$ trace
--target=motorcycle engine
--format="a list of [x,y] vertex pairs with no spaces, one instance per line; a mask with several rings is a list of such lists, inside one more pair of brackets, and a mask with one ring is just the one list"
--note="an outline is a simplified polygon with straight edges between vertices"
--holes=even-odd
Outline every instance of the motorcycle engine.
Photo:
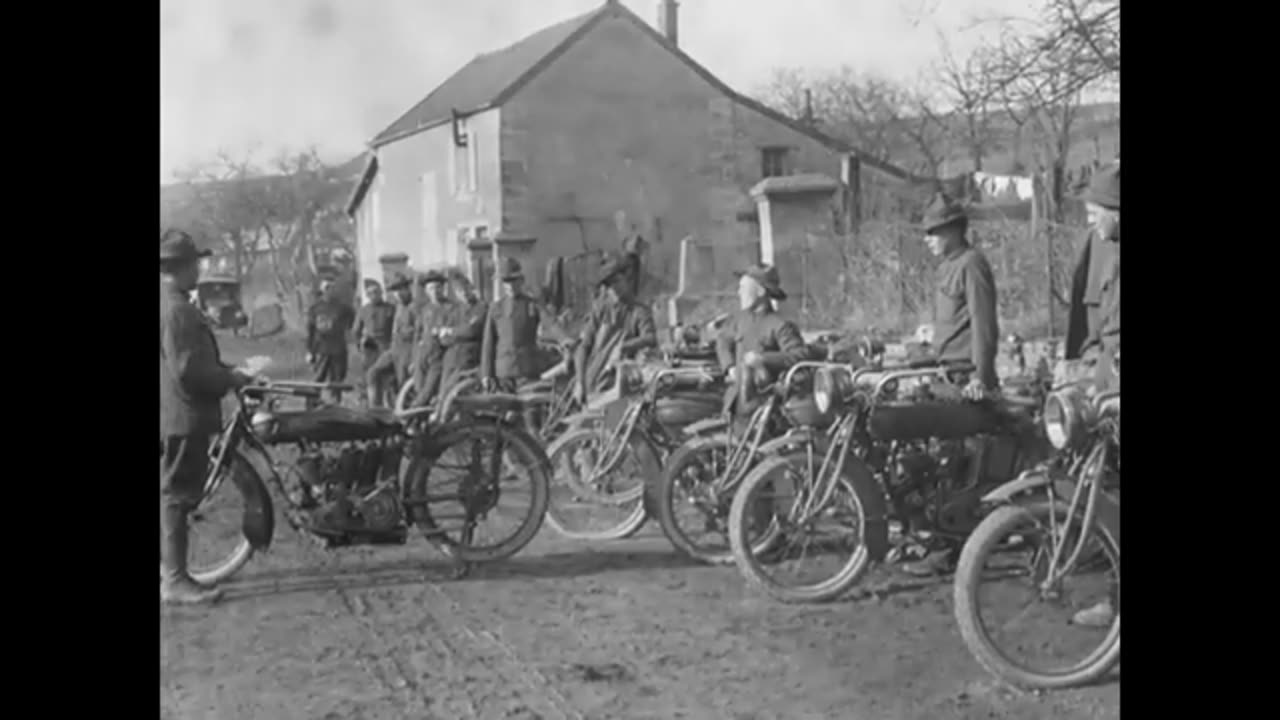
[[949,533],[961,532],[975,516],[980,489],[965,490],[973,484],[968,481],[973,460],[963,442],[935,441],[912,444],[898,448],[894,458],[890,492],[905,514],[909,531],[928,530]]
[[400,523],[401,513],[396,491],[401,449],[396,446],[385,447],[372,443],[351,443],[324,447],[305,453],[298,458],[288,475],[292,482],[287,483],[291,501],[301,509],[309,511],[316,526],[329,532],[380,531],[393,529]]

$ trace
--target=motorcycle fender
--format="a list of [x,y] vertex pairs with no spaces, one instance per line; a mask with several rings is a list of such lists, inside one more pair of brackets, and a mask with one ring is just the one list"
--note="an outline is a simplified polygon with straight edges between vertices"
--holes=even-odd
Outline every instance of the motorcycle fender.
[[270,546],[274,533],[275,518],[272,498],[263,477],[274,477],[275,472],[263,451],[254,442],[254,448],[258,452],[249,452],[242,448],[237,450],[238,455],[252,469],[252,473],[235,473],[231,477],[244,496],[246,504],[242,525],[244,536],[255,550],[265,550]]
[[[1030,492],[1043,489],[1052,483],[1059,498],[1071,498],[1074,492],[1074,486],[1069,482],[1060,479],[1054,480],[1046,469],[1033,469],[1023,473],[1013,480],[1000,486],[987,494],[982,499],[983,503],[1004,504],[1012,502],[1017,498]],[[1096,511],[1098,522],[1106,526],[1118,544],[1120,540],[1120,504],[1118,500],[1104,492],[1099,494]]]
[[711,434],[725,429],[729,424],[728,418],[721,416],[715,416],[694,422],[684,427],[683,431],[684,435],[688,437]]
[[997,487],[983,496],[982,502],[997,504],[1010,502],[1013,498],[1031,491],[1041,489],[1053,482],[1047,470],[1039,468],[1025,471],[1016,478]]
[[773,454],[784,448],[792,446],[802,446],[812,440],[812,431],[808,428],[793,428],[777,438],[772,439],[760,445],[758,452],[763,455]]

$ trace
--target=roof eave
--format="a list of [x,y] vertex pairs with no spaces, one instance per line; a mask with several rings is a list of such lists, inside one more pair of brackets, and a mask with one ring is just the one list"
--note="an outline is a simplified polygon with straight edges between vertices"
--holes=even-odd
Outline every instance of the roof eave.
[[[444,117],[424,124],[412,129],[401,131],[387,136],[377,136],[370,141],[370,149],[377,149],[393,143],[452,122],[452,117]],[[466,117],[481,113],[498,107],[501,103],[491,102],[470,110],[459,110],[459,116]]]
[[346,213],[348,217],[353,219],[377,173],[379,163],[376,155],[371,153],[360,179],[353,190],[346,206]]

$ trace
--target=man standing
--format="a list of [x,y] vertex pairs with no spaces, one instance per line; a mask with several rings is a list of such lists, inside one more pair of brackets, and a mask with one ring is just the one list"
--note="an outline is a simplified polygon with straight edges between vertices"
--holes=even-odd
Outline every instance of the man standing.
[[[411,364],[414,350],[416,318],[413,307],[412,282],[407,276],[397,275],[388,286],[388,290],[394,293],[398,301],[394,311],[391,342],[388,350],[384,351],[366,375],[366,383],[371,392],[393,379],[397,390],[411,377]],[[370,394],[370,406],[378,406],[377,398]]]
[[365,378],[367,384],[366,395],[370,407],[376,407],[380,405],[385,385],[377,382],[378,378],[371,375],[371,371],[381,356],[391,348],[395,313],[395,307],[384,300],[381,287],[376,280],[370,279],[365,282],[367,302],[358,310],[353,334],[357,341],[362,355],[361,377]]
[[[937,359],[946,362],[971,362],[975,369],[962,393],[967,399],[976,400],[990,398],[998,392],[999,384],[996,368],[999,333],[997,314],[997,293],[993,271],[984,255],[967,241],[968,217],[961,205],[940,194],[925,212],[924,225],[926,243],[933,254],[943,258],[936,280],[934,339]],[[901,569],[909,574],[922,577],[950,572],[958,558],[959,546],[949,545],[928,554],[918,562],[904,563]]]
[[422,276],[421,283],[424,289],[424,300],[418,315],[417,338],[417,361],[414,378],[415,396],[412,407],[427,407],[434,398],[439,388],[443,367],[444,348],[440,341],[441,331],[451,323],[455,305],[445,292],[445,275],[437,270],[429,270]]
[[777,269],[769,265],[755,265],[741,274],[738,288],[739,312],[728,320],[720,329],[716,344],[717,357],[720,367],[729,373],[729,384],[725,396],[725,409],[737,419],[745,418],[754,411],[756,399],[748,397],[749,384],[758,380],[765,381],[775,380],[792,365],[807,359],[809,351],[796,324],[781,317],[776,311],[774,303],[786,299]]
[[[1079,355],[1085,362],[1094,364],[1094,391],[1119,390],[1119,375],[1117,367],[1120,349],[1120,171],[1117,163],[1095,172],[1085,196],[1086,205],[1092,236],[1100,241],[1108,260],[1100,269],[1098,309],[1095,322],[1081,348]],[[1112,603],[1108,600],[1080,611],[1073,616],[1073,623],[1084,626],[1106,628],[1116,619]],[[1093,273],[1093,266],[1086,255],[1081,261]],[[1073,301],[1072,314],[1079,312]],[[1092,284],[1095,280],[1090,276],[1087,281]],[[1080,278],[1082,273],[1078,269],[1076,277]]]
[[593,307],[580,335],[580,341],[575,351],[574,360],[577,376],[575,395],[580,402],[585,402],[590,392],[595,390],[607,371],[617,360],[634,358],[640,351],[658,346],[656,327],[651,309],[636,300],[632,293],[633,283],[628,271],[630,263],[625,257],[607,257],[602,264],[598,286],[603,290],[598,304]]
[[[321,383],[341,383],[345,381],[348,369],[348,334],[354,323],[354,313],[348,304],[341,302],[331,281],[325,280],[321,285],[322,298],[308,310],[307,337],[308,359],[315,371],[315,381]],[[335,403],[340,401],[341,393],[335,390],[331,392]]]
[[461,271],[455,270],[449,274],[449,281],[454,293],[456,308],[450,325],[440,330],[440,342],[444,350],[442,365],[440,392],[442,396],[449,391],[462,373],[478,367],[487,313],[486,305],[480,301],[469,279]]
[[222,363],[214,336],[200,312],[188,302],[189,294],[199,279],[199,260],[212,254],[197,249],[189,234],[171,229],[162,236],[160,251],[161,296],[160,309],[160,435],[161,452],[160,475],[161,571],[161,600],[166,603],[189,604],[215,602],[222,595],[218,589],[197,584],[187,573],[189,515],[200,502],[207,471],[210,437],[222,429],[220,400],[226,393],[250,382],[250,378]]
[[997,313],[997,293],[993,271],[983,253],[970,245],[967,238],[968,218],[962,206],[940,194],[926,211],[924,221],[927,246],[934,255],[943,258],[936,281],[934,332],[934,345],[938,359],[944,362],[971,362],[976,368],[965,390],[965,396],[975,400],[988,397],[999,388],[996,364],[999,336]]
[[[1120,178],[1119,165],[1115,164],[1096,171],[1084,195],[1090,230],[1074,273],[1064,358],[1068,365],[1078,365],[1082,371],[1091,367],[1102,386],[1118,380],[1110,369],[1119,344],[1119,186]],[[1077,374],[1068,369],[1067,374]]]
[[513,393],[522,381],[537,379],[538,374],[538,335],[541,316],[538,305],[524,290],[524,277],[520,263],[513,258],[504,258],[500,269],[505,295],[490,306],[485,323],[480,358],[480,375],[487,383],[503,392]]

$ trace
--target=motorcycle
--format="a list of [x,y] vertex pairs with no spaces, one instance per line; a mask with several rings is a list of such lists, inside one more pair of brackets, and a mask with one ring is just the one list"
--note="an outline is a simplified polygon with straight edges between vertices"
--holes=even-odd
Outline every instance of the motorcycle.
[[[561,502],[554,491],[548,510],[547,522],[563,536],[575,539],[604,541],[630,537],[642,527],[649,517],[644,487],[661,475],[664,459],[684,440],[684,427],[720,411],[721,394],[716,388],[722,374],[715,367],[696,362],[690,363],[669,355],[661,365],[647,365],[633,360],[616,364],[614,385],[594,399],[583,412],[595,414],[600,422],[575,422],[576,427],[555,439],[547,450],[558,483],[563,482],[568,495]],[[605,527],[598,529],[580,524],[604,518]]]
[[[744,373],[735,380],[739,399],[748,405],[760,402],[741,425],[725,413],[689,424],[683,429],[687,439],[669,455],[665,470],[651,490],[652,495],[648,502],[658,519],[664,534],[676,549],[687,556],[709,564],[727,564],[734,559],[726,543],[701,542],[692,528],[683,527],[678,517],[679,509],[691,508],[702,526],[703,534],[725,536],[730,505],[743,479],[756,464],[768,456],[796,447],[807,437],[808,428],[822,425],[822,413],[816,409],[810,388],[800,378],[807,377],[812,368],[824,364],[805,361],[794,365],[780,380],[770,383]],[[772,526],[766,518],[751,536],[754,549],[762,551],[773,541]]]
[[[981,520],[979,500],[985,491],[1046,454],[1025,411],[1039,405],[1032,388],[1020,387],[1003,400],[978,403],[961,400],[959,380],[974,370],[969,363],[942,364],[927,359],[891,368],[877,362],[857,370],[845,365],[828,365],[816,371],[813,394],[819,411],[837,418],[820,434],[812,433],[790,452],[778,453],[758,464],[742,482],[728,516],[732,555],[747,581],[781,602],[820,602],[836,598],[858,582],[872,563],[897,560],[909,549],[961,541]],[[755,513],[762,503],[771,503],[782,539],[766,558],[754,548]],[[822,551],[822,570],[800,579],[784,577],[791,562],[803,562],[811,551]],[[768,494],[790,488],[790,501]],[[843,532],[843,541],[829,536]]]
[[[283,515],[293,529],[329,548],[363,545],[400,545],[406,543],[413,525],[443,554],[456,561],[460,575],[473,564],[508,559],[526,546],[540,529],[549,494],[549,465],[540,444],[519,426],[520,401],[510,395],[484,395],[459,398],[457,419],[445,425],[432,424],[425,409],[397,415],[389,410],[356,410],[334,404],[300,410],[277,407],[286,396],[315,402],[324,393],[351,391],[353,386],[298,382],[270,382],[246,386],[236,393],[237,408],[212,446],[210,466],[201,501],[193,514],[193,528],[208,527],[208,519],[230,504],[233,516],[216,538],[234,544],[230,551],[215,550],[210,561],[189,562],[189,573],[199,583],[216,583],[235,575],[258,552],[269,548],[276,522],[270,485],[284,501]],[[513,529],[493,539],[476,538],[488,516],[510,513],[498,505],[504,498],[524,503]],[[451,480],[432,473],[453,468],[442,462],[451,453],[461,455],[462,477]],[[514,484],[504,465],[524,469]],[[210,544],[193,540],[191,547],[203,551]]]
[[[1044,406],[1044,429],[1056,452],[1052,460],[985,495],[983,499],[990,511],[965,543],[954,579],[954,613],[966,646],[986,671],[1010,684],[1032,689],[1059,689],[1093,682],[1111,670],[1120,659],[1120,518],[1119,495],[1120,455],[1120,392],[1101,392],[1091,399],[1079,383],[1054,391]],[[1071,643],[1063,638],[1073,624],[1042,620],[1027,625],[1052,629],[1056,643],[1030,643],[1021,637],[1007,638],[988,619],[998,609],[996,602],[983,603],[978,594],[979,583],[993,575],[1026,587],[1031,599],[1019,606],[1020,617],[1032,610],[1102,611],[1104,628],[1078,628]],[[1052,666],[1042,666],[1033,659],[1015,657],[1015,651],[1029,647],[1050,649]],[[1083,658],[1073,662],[1058,657],[1067,647],[1080,645]],[[1005,561],[1006,567],[993,572],[987,561]],[[1020,562],[1010,560],[1010,556],[1020,551],[1029,556]],[[1068,590],[1068,579],[1080,585]]]

